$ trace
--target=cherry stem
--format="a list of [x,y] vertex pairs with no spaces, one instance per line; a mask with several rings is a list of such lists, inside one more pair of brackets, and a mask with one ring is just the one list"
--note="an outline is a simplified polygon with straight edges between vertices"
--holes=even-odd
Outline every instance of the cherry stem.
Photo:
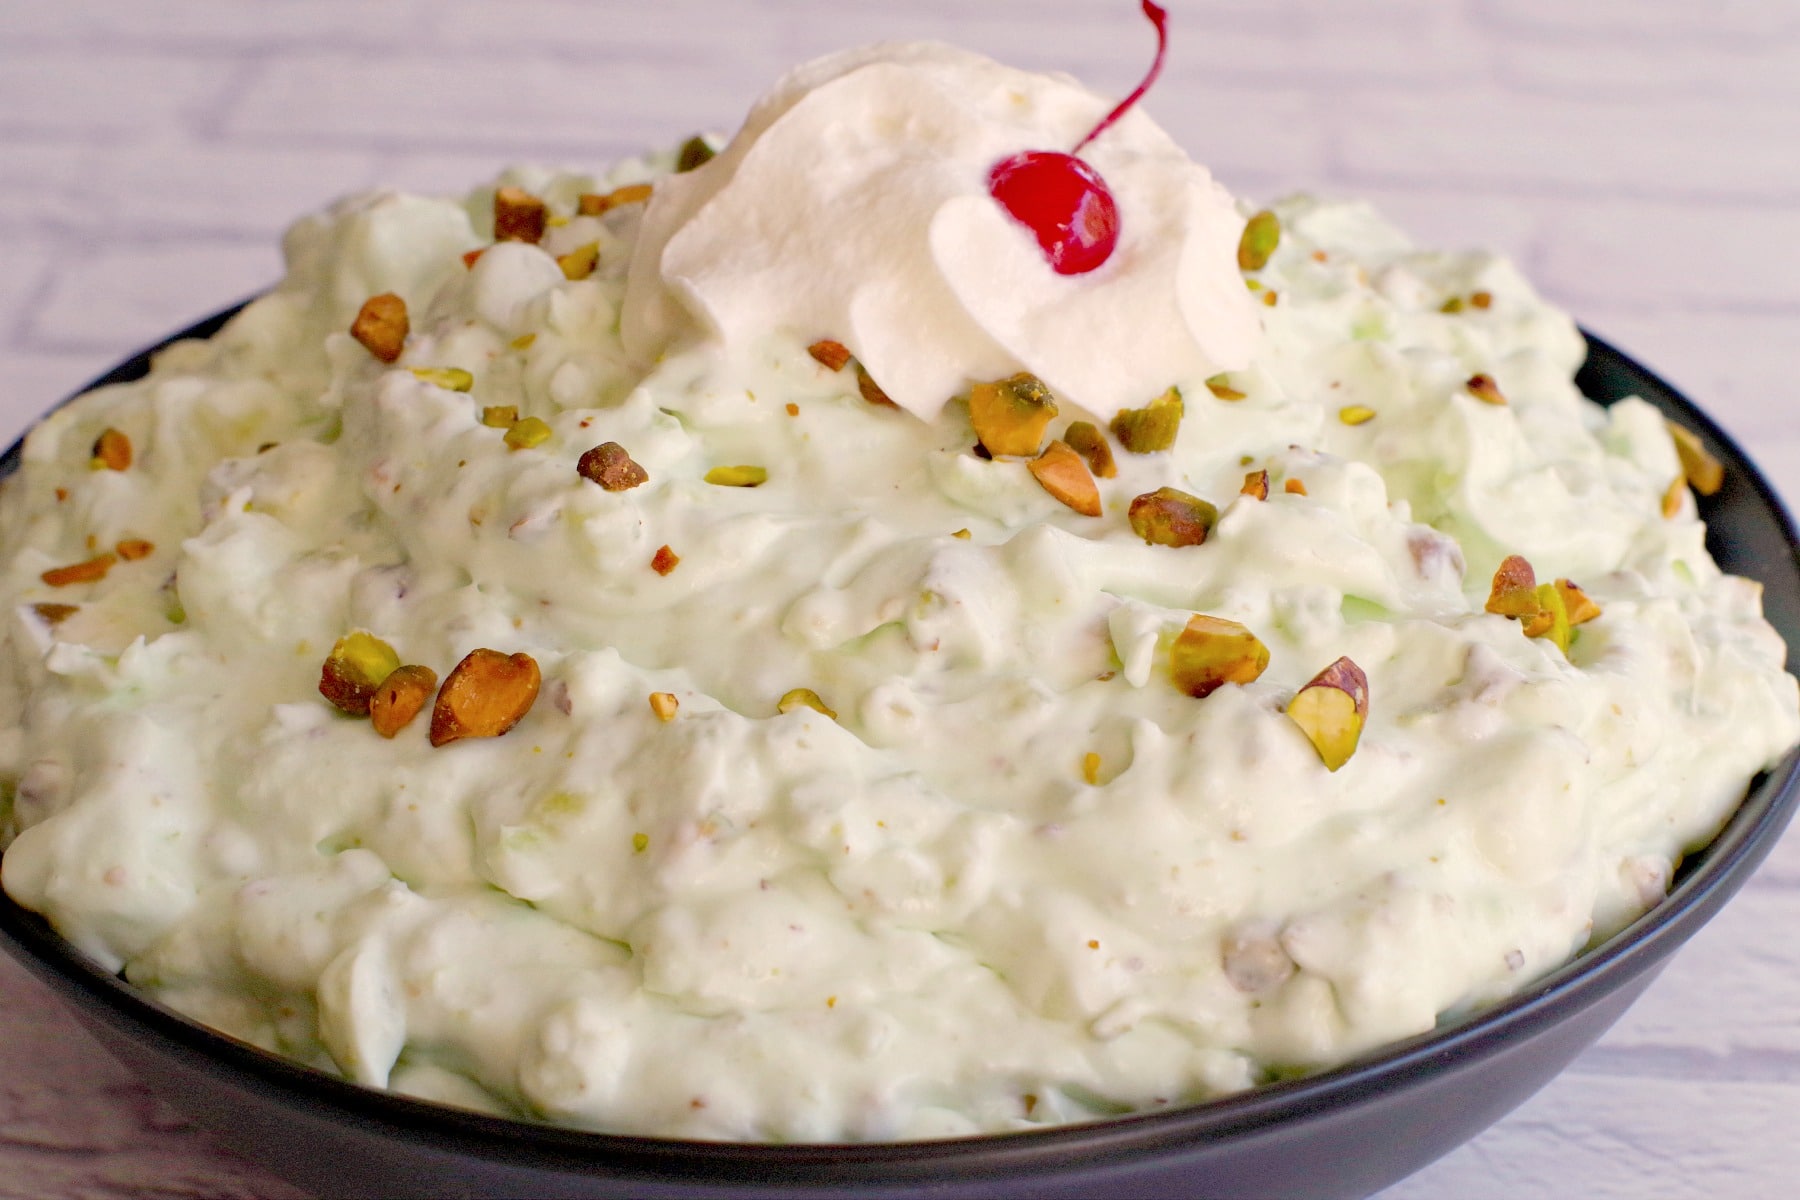
[[1111,126],[1142,97],[1157,78],[1162,68],[1167,47],[1167,14],[1165,9],[1150,0],[1143,0],[1142,7],[1144,13],[1156,29],[1158,40],[1157,50],[1152,65],[1140,84],[1084,137],[1072,150],[1071,154],[1078,154],[1086,145]]

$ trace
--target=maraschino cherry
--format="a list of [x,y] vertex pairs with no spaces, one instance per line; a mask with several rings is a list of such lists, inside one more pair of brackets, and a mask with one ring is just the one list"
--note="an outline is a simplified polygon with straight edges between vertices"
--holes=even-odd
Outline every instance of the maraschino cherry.
[[989,174],[989,194],[1013,217],[1034,233],[1051,267],[1061,275],[1089,273],[1107,261],[1118,241],[1119,217],[1116,201],[1098,171],[1076,156],[1082,148],[1111,126],[1145,94],[1161,71],[1167,46],[1167,11],[1150,0],[1143,0],[1142,10],[1157,31],[1158,43],[1154,60],[1143,81],[1068,153],[1035,150],[1021,152],[996,163]]

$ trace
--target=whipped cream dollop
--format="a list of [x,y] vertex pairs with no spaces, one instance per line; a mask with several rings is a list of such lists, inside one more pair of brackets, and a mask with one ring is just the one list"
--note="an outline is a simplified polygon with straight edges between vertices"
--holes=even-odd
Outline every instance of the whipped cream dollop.
[[1112,188],[1120,209],[1121,241],[1109,262],[1087,276],[1062,276],[1051,268],[1031,231],[1007,214],[987,192],[993,164],[1019,151],[1071,147],[1109,109],[1109,102],[1065,77],[1028,73],[947,45],[914,43],[857,49],[817,60],[790,73],[756,106],[727,148],[705,167],[660,183],[634,254],[622,317],[625,348],[647,361],[694,332],[742,347],[773,331],[843,342],[898,405],[927,421],[973,382],[1030,370],[1073,404],[1104,415],[1248,363],[1261,335],[1258,315],[1234,262],[1244,221],[1229,195],[1147,116],[1134,109],[1082,152]]

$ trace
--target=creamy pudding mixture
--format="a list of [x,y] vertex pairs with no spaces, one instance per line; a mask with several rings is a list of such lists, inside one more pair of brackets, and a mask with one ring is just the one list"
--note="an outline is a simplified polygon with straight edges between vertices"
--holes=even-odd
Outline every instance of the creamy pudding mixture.
[[1096,272],[1062,277],[985,191],[987,165],[1021,148],[1071,145],[1109,106],[1086,89],[935,45],[858,50],[798,69],[715,158],[703,144],[594,175],[518,169],[458,200],[368,194],[301,221],[286,237],[287,277],[211,339],[166,348],[146,380],[93,392],[44,420],[4,490],[4,887],[78,946],[174,1008],[238,1037],[367,1084],[474,1108],[632,1134],[785,1141],[921,1138],[1016,1129],[1197,1101],[1352,1057],[1512,992],[1658,902],[1681,855],[1711,838],[1755,774],[1800,736],[1795,687],[1752,583],[1719,573],[1688,488],[1717,485],[1646,402],[1594,406],[1572,386],[1583,339],[1500,258],[1419,250],[1365,206],[1294,197],[1263,213],[1229,196],[1136,110],[1083,153],[1119,198],[1120,244]]

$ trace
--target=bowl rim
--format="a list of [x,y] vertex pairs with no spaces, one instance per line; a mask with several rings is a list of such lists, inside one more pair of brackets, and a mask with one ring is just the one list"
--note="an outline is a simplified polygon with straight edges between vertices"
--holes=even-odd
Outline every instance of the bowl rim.
[[[1290,1128],[1353,1101],[1394,1091],[1422,1071],[1487,1056],[1519,1035],[1557,1021],[1659,964],[1724,905],[1767,855],[1800,806],[1800,745],[1752,781],[1745,798],[1709,843],[1684,857],[1664,898],[1626,927],[1501,1001],[1440,1020],[1437,1027],[1321,1072],[1204,1101],[1066,1125],[918,1141],[821,1143],[722,1142],[609,1133],[463,1109],[357,1084],[237,1039],[177,1012],[109,972],[0,889],[0,946],[34,973],[160,1040],[228,1069],[235,1083],[417,1142],[514,1164],[568,1171],[602,1167],[660,1181],[706,1180],[789,1186],[842,1183],[847,1170],[872,1182],[915,1182],[951,1166],[975,1175],[1090,1164],[1161,1147],[1231,1138],[1275,1125]],[[1739,447],[1704,411],[1643,365],[1583,327],[1589,355],[1576,381],[1614,371],[1636,384],[1636,393],[1693,429],[1773,521],[1788,549],[1787,569],[1799,571],[1800,534],[1779,495]],[[102,386],[136,380],[147,373],[152,357],[174,342],[217,334],[254,296],[195,323],[124,360],[50,409]],[[0,480],[16,471],[29,428],[0,457]],[[1790,659],[1800,652],[1800,638],[1790,638]]]

